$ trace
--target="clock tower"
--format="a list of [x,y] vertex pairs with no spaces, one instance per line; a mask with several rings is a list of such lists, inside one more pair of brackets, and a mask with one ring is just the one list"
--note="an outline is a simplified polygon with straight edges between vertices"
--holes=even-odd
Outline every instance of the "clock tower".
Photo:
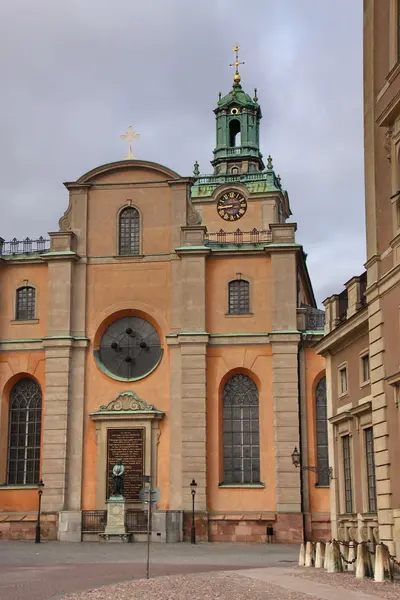
[[[272,223],[284,223],[291,214],[288,195],[282,187],[280,177],[274,172],[271,155],[265,165],[260,148],[260,123],[262,115],[255,87],[253,99],[242,87],[239,69],[240,62],[238,56],[239,46],[234,46],[236,58],[234,64],[235,72],[231,91],[223,97],[220,92],[217,106],[214,110],[216,117],[216,143],[212,162],[213,174],[200,174],[199,165],[195,162],[194,172],[195,180],[192,190],[192,200],[203,217],[203,224],[209,227],[218,224],[212,218],[210,222],[209,202],[215,203],[217,209],[213,216],[218,216],[226,222],[233,222],[246,217],[240,224],[240,228],[267,230]],[[248,211],[249,203],[256,202],[261,208],[255,220],[256,210]]]

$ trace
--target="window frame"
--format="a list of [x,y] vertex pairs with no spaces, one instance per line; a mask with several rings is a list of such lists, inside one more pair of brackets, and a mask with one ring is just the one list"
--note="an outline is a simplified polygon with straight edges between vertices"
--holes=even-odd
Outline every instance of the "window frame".
[[[315,437],[316,459],[317,467],[327,467],[322,471],[317,471],[317,476],[316,487],[330,487],[329,470],[329,446],[328,442],[329,438],[328,433],[327,406],[326,377],[324,374],[319,380],[315,388],[315,395],[314,399],[315,403]],[[324,380],[325,380],[325,419],[318,419],[318,390]],[[318,431],[318,421],[324,422],[326,427],[325,438],[325,444],[321,445],[319,444],[318,433],[322,433]],[[326,457],[320,457],[319,454],[321,447],[326,447]]]
[[[352,437],[349,433],[345,435],[341,436],[342,469],[343,491],[343,502],[344,514],[353,514],[354,508],[354,497],[353,474],[353,468],[352,459],[353,455],[352,450]],[[345,443],[348,444],[348,456],[346,456],[346,452]],[[350,492],[350,502],[348,499],[347,492]],[[347,459],[348,460],[347,467],[346,464]],[[350,484],[348,488],[348,483]]]
[[[360,364],[359,368],[360,378],[360,388],[361,388],[367,385],[370,385],[370,360],[369,349],[362,351],[359,356],[360,356]],[[364,371],[365,359],[368,359],[368,379],[364,379]]]
[[[349,363],[345,362],[338,366],[338,396],[339,398],[347,396],[349,393],[349,385],[348,368],[348,364]],[[345,372],[346,387],[345,391],[343,388],[342,385],[342,380],[341,373]]]
[[[119,258],[142,257],[142,216],[141,212],[138,207],[130,203],[120,208],[117,215],[117,233],[116,256]],[[137,214],[138,230],[137,253],[121,253],[121,222],[123,213],[129,210],[135,210]],[[132,249],[132,246],[129,248]]]
[[[40,384],[31,377],[23,377],[16,382],[11,389],[9,395],[7,450],[6,475],[6,485],[19,487],[36,486],[40,478],[41,466],[41,451],[43,408],[43,396]],[[32,393],[24,398],[27,407],[13,406],[20,397],[20,405],[24,394],[17,389],[23,385],[28,383],[35,387]],[[40,397],[36,400],[38,406],[29,406],[30,402],[35,399],[36,394]],[[29,443],[30,436],[34,436],[34,443]],[[27,416],[23,419],[20,418],[24,410]],[[32,469],[28,469],[28,463],[32,463]],[[24,444],[20,444],[21,436],[24,440]],[[23,481],[19,481],[21,473]],[[12,444],[13,438],[17,442]],[[22,472],[19,468],[22,463]],[[32,481],[27,481],[28,477]]]
[[[239,273],[236,278],[228,281],[227,290],[227,309],[226,316],[236,317],[252,315],[251,308],[251,288],[250,281],[246,278],[241,277]],[[231,312],[231,286],[236,283],[242,283],[247,284],[247,310],[242,312],[236,312]],[[239,284],[238,299],[239,311],[240,311],[240,304],[241,300],[240,291],[240,286]]]
[[[261,480],[260,460],[261,456],[260,447],[260,431],[259,390],[257,385],[251,377],[244,373],[234,373],[225,382],[222,389],[221,432],[222,436],[222,443],[221,447],[222,453],[222,481],[218,487],[265,487]],[[244,382],[244,389],[241,393],[243,398],[252,397],[247,404],[240,401],[227,403],[228,394],[232,395],[232,400],[237,400],[237,393],[234,397],[228,386],[234,384],[237,378],[237,385]],[[234,441],[235,434],[240,435],[241,442],[237,445]],[[235,462],[240,461],[241,469],[235,469]],[[240,474],[239,481],[235,480],[235,472]],[[246,470],[245,462],[249,465]],[[247,384],[248,390],[244,391]],[[236,426],[239,421],[239,428]]]
[[[364,476],[365,484],[365,504],[368,513],[377,514],[377,499],[376,480],[374,440],[373,426],[371,424],[363,429],[363,451],[365,467],[365,472]],[[367,438],[369,434],[373,437],[369,440]],[[372,447],[372,452],[368,449]],[[370,484],[372,478],[373,485]],[[371,490],[373,490],[373,494],[371,494]],[[368,460],[372,458],[372,461]]]
[[[15,289],[14,296],[14,323],[24,323],[26,322],[31,323],[37,321],[37,288],[27,281],[20,285]],[[19,299],[19,292],[24,290],[32,290],[32,297],[33,309],[29,307],[29,292],[26,301],[26,316],[20,316]],[[31,316],[29,316],[29,312],[31,312]]]

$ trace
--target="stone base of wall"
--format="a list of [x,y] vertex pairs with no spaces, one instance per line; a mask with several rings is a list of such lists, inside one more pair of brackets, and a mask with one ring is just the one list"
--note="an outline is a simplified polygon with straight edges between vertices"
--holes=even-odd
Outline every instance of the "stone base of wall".
[[[272,543],[292,543],[297,544],[303,542],[303,520],[301,514],[250,513],[244,514],[222,514],[202,513],[195,516],[196,531],[196,541],[223,542],[252,542],[267,543],[267,537],[266,529],[270,524],[273,528],[274,533]],[[184,541],[190,541],[191,514],[186,512],[184,516]]]
[[[204,542],[209,541],[209,531],[208,512],[196,512],[195,515],[196,541],[200,542]],[[192,514],[189,512],[183,512],[183,541],[190,541],[191,537]]]
[[[36,523],[37,515],[33,513],[0,513],[0,540],[34,540],[36,533]],[[57,535],[58,521],[57,514],[53,513],[43,514],[41,518],[41,539],[48,541],[52,541],[57,539]]]
[[332,537],[331,530],[330,513],[314,513],[305,515],[306,531],[306,539],[310,541],[319,542],[317,541],[328,542]]

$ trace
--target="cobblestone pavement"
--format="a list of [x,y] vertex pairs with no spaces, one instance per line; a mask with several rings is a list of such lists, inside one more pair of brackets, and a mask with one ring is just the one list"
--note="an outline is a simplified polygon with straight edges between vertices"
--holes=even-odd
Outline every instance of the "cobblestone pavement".
[[317,598],[324,600],[363,600],[398,600],[400,596],[400,585],[387,582],[378,585],[372,581],[357,581],[353,574],[328,574],[322,571],[293,569],[271,567],[267,568],[229,572],[222,572],[172,576],[148,580],[132,581],[63,597],[63,600],[110,600],[114,598],[121,600],[158,600],[162,599],[185,600],[205,600],[209,599],[230,600],[310,600]]
[[[67,594],[111,584],[145,577],[146,544],[116,544],[94,543],[66,544],[55,542],[44,543],[37,545],[31,542],[0,542],[0,600],[46,600]],[[151,577],[247,568],[283,564],[295,564],[299,549],[295,546],[257,544],[151,544]]]

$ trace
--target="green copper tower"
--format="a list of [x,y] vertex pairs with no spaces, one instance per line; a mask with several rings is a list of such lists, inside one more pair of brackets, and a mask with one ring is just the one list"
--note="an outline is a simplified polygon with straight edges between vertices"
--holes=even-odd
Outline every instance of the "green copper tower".
[[237,182],[243,184],[250,193],[263,193],[278,192],[283,193],[281,182],[274,172],[271,157],[268,157],[267,166],[263,161],[263,156],[260,150],[260,122],[262,118],[262,114],[255,88],[253,98],[243,90],[238,66],[245,63],[239,61],[238,55],[239,47],[234,46],[236,60],[231,66],[235,67],[232,89],[225,97],[220,92],[217,106],[214,110],[216,118],[216,146],[213,152],[214,156],[212,161],[213,173],[209,174],[200,173],[199,166],[196,160],[193,173],[195,180],[192,190],[192,198],[210,197],[219,186],[229,183]]
[[224,98],[219,97],[218,105],[214,112],[216,116],[216,146],[212,163],[215,175],[238,174],[259,172],[264,169],[264,165],[259,147],[259,126],[262,115],[258,101],[256,89],[253,99],[242,89],[240,76],[238,68],[241,63],[238,58],[239,47],[235,45],[236,59],[232,66],[236,66],[232,90]]

